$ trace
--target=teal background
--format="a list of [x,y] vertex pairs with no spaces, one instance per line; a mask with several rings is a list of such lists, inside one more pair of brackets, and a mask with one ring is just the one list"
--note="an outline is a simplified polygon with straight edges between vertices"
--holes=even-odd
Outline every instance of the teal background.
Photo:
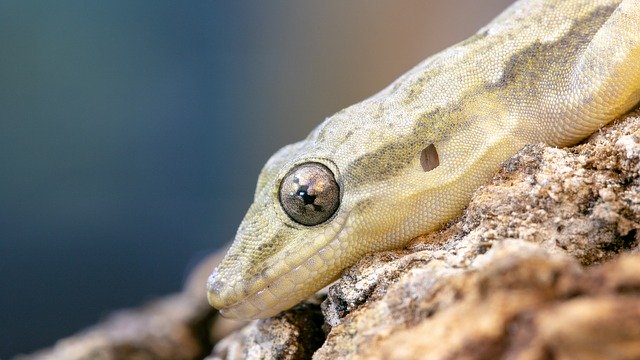
[[99,321],[114,309],[136,306],[155,297],[179,290],[186,275],[198,260],[230,240],[252,198],[255,181],[262,165],[276,149],[304,137],[323,118],[379,90],[428,55],[472,34],[507,5],[508,0],[435,2],[431,1],[382,2],[356,1],[313,2],[277,1],[52,1],[0,0],[0,358],[32,351]]

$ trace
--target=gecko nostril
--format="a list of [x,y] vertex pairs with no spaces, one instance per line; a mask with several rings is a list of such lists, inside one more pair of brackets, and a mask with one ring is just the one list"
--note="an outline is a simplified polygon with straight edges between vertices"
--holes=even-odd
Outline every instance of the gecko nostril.
[[217,267],[210,275],[208,278],[207,283],[207,288],[208,292],[213,293],[219,294],[221,292],[223,285],[224,287],[224,283],[219,277],[219,273]]
[[215,308],[220,309],[226,306],[225,302],[222,295],[222,292],[225,286],[225,282],[220,279],[220,276],[217,268],[216,267],[209,277],[207,281],[207,297],[210,304]]
[[221,292],[221,289],[223,286],[224,285],[222,281],[217,280],[215,281],[209,281],[207,284],[207,290],[210,292],[218,294]]

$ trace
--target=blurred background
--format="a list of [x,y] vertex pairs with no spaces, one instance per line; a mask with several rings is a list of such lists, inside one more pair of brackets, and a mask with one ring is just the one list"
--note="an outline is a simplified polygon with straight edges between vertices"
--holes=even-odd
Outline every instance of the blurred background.
[[42,348],[103,318],[114,309],[137,306],[158,296],[179,291],[185,277],[198,260],[230,241],[252,197],[260,167],[281,146],[299,140],[327,116],[378,91],[427,56],[469,36],[507,6],[511,0],[400,1],[365,1],[299,2],[292,0],[256,1],[166,1],[0,0],[0,359]]

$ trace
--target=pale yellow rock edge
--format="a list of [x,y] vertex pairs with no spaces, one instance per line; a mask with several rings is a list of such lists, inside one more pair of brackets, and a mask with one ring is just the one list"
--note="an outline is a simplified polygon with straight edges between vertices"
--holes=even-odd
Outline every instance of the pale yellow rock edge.
[[[582,1],[522,0],[515,3],[471,38],[425,60],[379,93],[328,118],[303,141],[282,148],[267,162],[258,180],[254,201],[241,224],[233,244],[224,260],[208,279],[208,300],[226,317],[244,319],[269,317],[298,303],[338,277],[341,272],[366,254],[401,247],[416,236],[438,229],[442,224],[461,213],[475,189],[489,180],[501,164],[526,144],[541,142],[556,146],[566,146],[577,142],[612,120],[630,110],[640,99],[640,4],[635,0]],[[301,225],[287,215],[279,200],[280,183],[293,167],[310,162],[323,164],[333,173],[340,188],[340,206],[329,220],[314,226]],[[440,163],[434,170],[425,171],[420,161],[420,152],[434,144]]]

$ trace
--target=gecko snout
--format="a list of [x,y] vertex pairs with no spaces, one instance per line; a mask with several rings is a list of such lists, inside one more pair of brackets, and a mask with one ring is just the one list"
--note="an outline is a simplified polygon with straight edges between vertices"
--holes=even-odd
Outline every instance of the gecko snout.
[[210,275],[207,281],[207,295],[208,301],[210,305],[217,309],[221,309],[227,306],[227,305],[222,296],[223,289],[225,288],[225,283],[220,277],[218,269],[216,267]]

